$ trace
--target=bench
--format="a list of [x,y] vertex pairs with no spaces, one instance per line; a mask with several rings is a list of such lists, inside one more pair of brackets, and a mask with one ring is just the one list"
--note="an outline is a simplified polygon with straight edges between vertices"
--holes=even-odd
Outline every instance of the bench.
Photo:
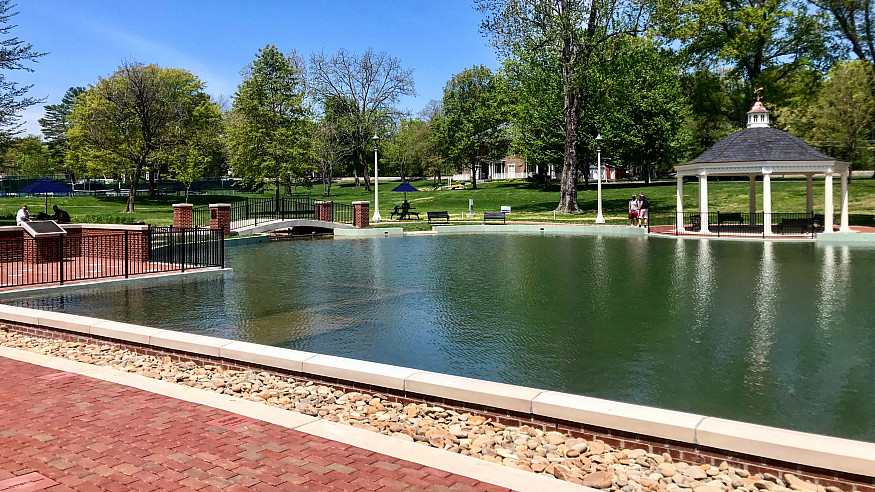
[[793,232],[809,233],[813,231],[814,226],[813,219],[805,218],[784,218],[776,227],[776,232],[783,233],[788,232],[792,233]]
[[506,215],[501,212],[484,212],[484,223],[490,220],[500,220],[504,223],[506,223]]
[[744,223],[743,217],[741,213],[722,213],[718,212],[718,226],[727,223],[731,223],[740,225]]
[[419,219],[419,215],[414,208],[410,208],[406,211],[402,208],[398,207],[394,207],[396,208],[390,214],[390,219],[395,217],[396,215],[399,216],[399,220],[411,219],[411,216],[415,215],[417,219]]
[[693,232],[697,232],[701,230],[701,216],[699,215],[691,215],[690,218],[691,225],[689,229],[689,230]]
[[448,211],[440,211],[432,212],[427,212],[428,223],[430,223],[434,220],[441,219],[445,219],[446,223],[450,223],[450,217]]

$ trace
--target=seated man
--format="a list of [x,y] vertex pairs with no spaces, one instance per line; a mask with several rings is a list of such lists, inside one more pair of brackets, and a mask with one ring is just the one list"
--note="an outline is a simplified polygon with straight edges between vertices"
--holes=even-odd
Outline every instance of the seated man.
[[16,215],[16,225],[20,226],[26,221],[30,221],[30,215],[26,205],[23,205],[19,210]]
[[401,219],[404,219],[405,217],[409,217],[408,212],[411,207],[410,206],[409,202],[405,199],[402,204],[401,207]]
[[60,209],[57,205],[53,205],[54,214],[53,218],[59,223],[66,224],[71,222],[70,216],[66,210]]

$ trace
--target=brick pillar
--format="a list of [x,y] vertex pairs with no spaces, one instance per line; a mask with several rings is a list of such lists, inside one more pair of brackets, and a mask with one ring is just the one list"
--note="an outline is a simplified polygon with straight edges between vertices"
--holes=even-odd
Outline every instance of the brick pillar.
[[173,227],[180,227],[189,228],[193,227],[193,208],[192,204],[184,203],[179,203],[177,204],[173,204]]
[[332,221],[332,216],[333,202],[329,201],[315,201],[315,220],[330,222]]
[[353,203],[354,212],[353,215],[353,227],[364,228],[369,226],[370,213],[369,208],[369,201],[357,201]]
[[230,236],[230,227],[231,223],[230,218],[230,204],[209,204],[210,212],[210,229],[217,229],[224,226],[224,236]]

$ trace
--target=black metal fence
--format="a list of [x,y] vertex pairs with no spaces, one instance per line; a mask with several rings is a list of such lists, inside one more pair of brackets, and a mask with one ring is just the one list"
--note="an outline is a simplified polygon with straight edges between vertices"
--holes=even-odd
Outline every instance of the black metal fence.
[[752,213],[724,212],[717,211],[708,213],[703,224],[703,215],[693,210],[692,212],[651,214],[648,223],[648,232],[677,235],[708,235],[720,237],[765,237],[770,235],[785,236],[800,236],[813,238],[818,232],[823,232],[824,216],[808,213],[774,213],[766,214],[762,212]]
[[[305,197],[256,198],[244,197],[231,202],[230,215],[231,227],[235,229],[243,227],[255,226],[268,221],[292,219],[316,219],[316,199]],[[353,206],[344,204],[332,203],[332,222],[353,224]],[[210,210],[208,205],[192,207],[192,218],[194,227],[210,227]]]
[[0,288],[56,283],[63,284],[67,282],[150,274],[208,267],[224,267],[224,229],[173,228],[159,228],[151,227],[145,231],[114,232],[97,235],[61,235],[52,237],[0,239]]

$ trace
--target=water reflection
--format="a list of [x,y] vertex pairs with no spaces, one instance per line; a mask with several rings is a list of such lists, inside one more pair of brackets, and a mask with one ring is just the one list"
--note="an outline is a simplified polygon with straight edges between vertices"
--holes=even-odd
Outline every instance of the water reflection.
[[746,384],[753,387],[762,387],[766,384],[770,367],[770,356],[775,337],[776,310],[779,299],[779,286],[780,278],[774,255],[774,244],[770,241],[765,241],[762,246],[762,253],[756,278],[754,292],[754,315],[751,327],[752,338],[746,358],[750,369],[746,378]]

